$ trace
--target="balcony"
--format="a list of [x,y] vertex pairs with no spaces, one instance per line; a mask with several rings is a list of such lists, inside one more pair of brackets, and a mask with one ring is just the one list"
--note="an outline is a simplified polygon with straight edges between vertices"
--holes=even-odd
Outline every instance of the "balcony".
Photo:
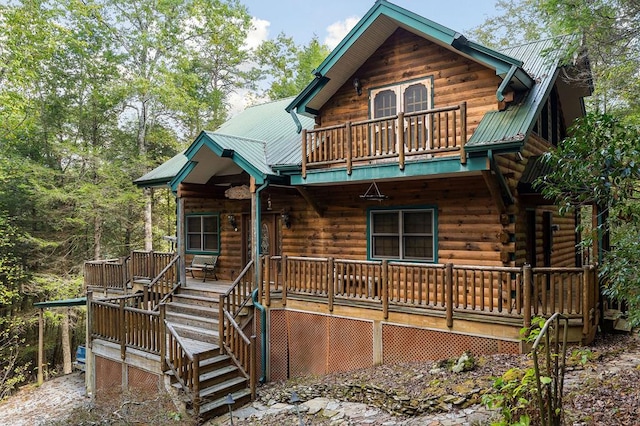
[[303,130],[302,139],[302,177],[306,178],[307,170],[313,168],[346,166],[349,176],[354,165],[374,164],[380,162],[397,161],[399,168],[403,170],[408,157],[416,159],[426,159],[447,155],[459,155],[461,164],[467,163],[464,148],[467,139],[466,102],[458,105],[410,113],[400,113],[394,116],[347,123],[310,130]]

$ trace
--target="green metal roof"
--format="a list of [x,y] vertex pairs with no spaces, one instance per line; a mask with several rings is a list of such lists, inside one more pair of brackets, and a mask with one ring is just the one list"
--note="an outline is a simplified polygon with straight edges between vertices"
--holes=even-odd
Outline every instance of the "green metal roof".
[[534,125],[535,121],[552,89],[557,76],[559,63],[563,53],[557,49],[559,45],[568,45],[561,38],[542,40],[504,49],[505,54],[522,60],[524,70],[537,82],[528,92],[521,102],[511,104],[503,111],[491,111],[485,115],[465,146],[468,152],[479,151],[490,149],[519,149],[529,135]]
[[[298,113],[314,115],[319,109],[357,70],[386,40],[397,28],[402,28],[467,57],[488,67],[496,70],[496,74],[504,78],[508,76],[514,85],[529,89],[534,83],[526,73],[520,69],[521,61],[508,55],[469,41],[461,34],[453,30],[384,0],[377,0],[374,5],[320,65],[314,71],[315,78],[287,107],[287,112],[295,109]],[[509,73],[515,67],[517,72]]]
[[133,181],[133,183],[139,187],[159,187],[167,185],[171,181],[187,162],[187,159],[183,151],[173,157],[143,176]]
[[81,306],[86,305],[86,297],[79,298],[67,299],[34,303],[34,307],[39,308],[47,308],[62,307]]
[[[216,170],[224,168],[226,174],[230,173],[229,166],[223,166],[222,162],[231,160],[235,165],[260,181],[278,174],[272,170],[272,165],[301,161],[301,136],[298,132],[295,121],[285,108],[292,98],[288,98],[251,107],[238,114],[226,122],[214,132],[203,131],[184,153],[184,161],[180,168],[170,170],[174,174],[168,183],[174,191],[180,182],[189,182],[190,175],[197,176],[203,179],[213,176]],[[304,129],[313,128],[314,120],[307,117],[297,117]],[[201,151],[204,147],[218,158],[207,157]],[[199,180],[195,183],[205,183]]]

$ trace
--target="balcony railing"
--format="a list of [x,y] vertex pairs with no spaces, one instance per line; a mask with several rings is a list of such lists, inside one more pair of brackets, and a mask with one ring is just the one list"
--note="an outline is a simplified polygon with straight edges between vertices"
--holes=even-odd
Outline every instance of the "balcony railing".
[[353,164],[363,161],[390,159],[397,159],[400,169],[404,169],[406,156],[424,155],[428,157],[450,152],[459,152],[461,164],[467,163],[464,148],[467,139],[466,102],[459,105],[411,113],[400,113],[394,116],[355,122],[348,122],[338,125],[310,130],[303,130],[302,143],[302,176],[306,178],[307,168],[346,164],[347,173],[351,174]]

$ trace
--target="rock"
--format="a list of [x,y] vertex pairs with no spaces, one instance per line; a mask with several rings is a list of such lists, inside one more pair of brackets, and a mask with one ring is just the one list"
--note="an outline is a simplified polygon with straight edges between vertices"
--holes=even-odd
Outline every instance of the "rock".
[[325,408],[330,401],[328,398],[314,398],[300,405],[307,408],[308,414],[312,415],[316,414]]

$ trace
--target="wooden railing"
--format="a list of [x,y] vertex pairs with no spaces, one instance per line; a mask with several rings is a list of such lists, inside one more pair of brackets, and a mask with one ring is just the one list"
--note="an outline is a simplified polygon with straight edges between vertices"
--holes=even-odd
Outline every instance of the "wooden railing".
[[127,284],[130,280],[128,263],[129,257],[126,258],[88,261],[84,262],[84,280],[85,288],[92,287],[106,289],[113,289],[125,291]]
[[419,308],[446,316],[448,325],[452,326],[454,317],[464,314],[486,314],[487,321],[499,317],[521,321],[525,327],[530,325],[532,315],[549,316],[557,311],[569,317],[582,319],[585,333],[589,333],[594,326],[598,301],[598,285],[594,267],[568,268],[498,267],[375,261],[336,260],[332,258],[281,257],[266,257],[261,260],[263,281],[260,285],[261,298],[268,306],[275,291],[279,294],[284,305],[290,295],[310,296],[326,302],[332,312],[334,303],[341,300],[344,304],[365,303],[375,309],[382,309],[386,319],[390,310],[401,310],[405,308]]
[[398,158],[399,168],[404,169],[406,156],[423,155],[435,155],[445,152],[458,151],[462,164],[467,163],[464,148],[467,139],[466,102],[459,105],[411,113],[400,113],[393,116],[356,122],[348,122],[338,125],[310,130],[303,130],[302,143],[302,175],[305,179],[307,167],[317,167],[334,164],[346,163],[347,173],[351,173],[353,163],[358,161],[389,158]]
[[[191,353],[187,348],[186,344],[170,324],[165,324],[167,332],[167,344],[166,361],[167,365],[173,372],[175,377],[181,385],[184,390],[189,394],[189,397],[193,404],[193,408],[195,417],[199,416],[200,404],[200,384],[199,380],[200,374],[199,367],[200,359],[198,353]],[[161,308],[161,312],[165,309]]]
[[131,277],[135,280],[152,280],[160,274],[166,266],[170,264],[175,257],[175,253],[165,252],[143,251],[133,251],[131,254]]
[[91,297],[89,292],[88,299],[90,324],[89,328],[91,337],[109,341],[121,345],[121,357],[124,359],[127,347],[138,349],[149,353],[161,355],[164,351],[164,323],[159,312],[140,308],[142,299],[139,295],[126,296],[115,298],[96,300]]
[[243,373],[249,379],[252,396],[255,400],[256,390],[256,339],[254,334],[249,339],[243,330],[243,325],[252,329],[252,323],[240,324],[239,318],[245,317],[253,319],[251,300],[254,286],[255,268],[253,259],[246,266],[226,293],[220,295],[219,304],[219,341],[221,352],[228,354]]
[[143,296],[144,303],[151,309],[157,310],[160,304],[168,299],[179,287],[179,273],[178,269],[179,263],[179,255],[174,255],[171,260],[148,285],[144,285]]

